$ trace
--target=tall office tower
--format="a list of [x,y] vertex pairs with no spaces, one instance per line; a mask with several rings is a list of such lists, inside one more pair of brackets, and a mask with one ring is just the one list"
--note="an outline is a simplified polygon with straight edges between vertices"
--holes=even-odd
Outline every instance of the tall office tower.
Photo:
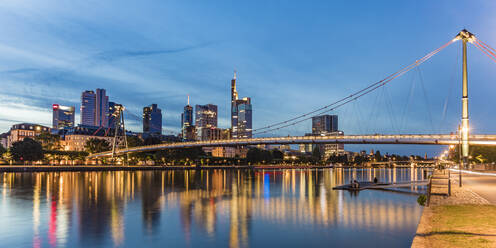
[[162,132],[162,116],[161,109],[158,108],[157,104],[153,104],[151,105],[143,108],[143,131],[144,133],[155,134],[161,134]]
[[109,101],[109,105],[108,120],[108,127],[115,128],[116,123],[117,121],[116,116],[113,115],[116,110],[115,106],[118,105],[117,103]]
[[190,132],[195,129],[189,128],[187,128],[193,126],[193,108],[189,103],[189,94],[188,97],[188,103],[184,108],[184,110],[182,114],[181,115],[181,131],[183,140],[189,139],[189,138],[193,136],[190,134],[187,133]]
[[[316,116],[312,117],[312,132],[310,135],[314,136],[327,135],[337,136],[340,135],[344,135],[343,131],[338,131],[338,115],[322,115],[320,116]],[[335,155],[340,155],[344,154],[344,144],[312,144],[312,150],[318,147],[322,155],[323,159],[327,160],[330,156]]]
[[63,106],[58,104],[54,104],[52,105],[53,113],[53,129],[62,129],[66,127],[74,127],[75,117],[75,107],[71,106]]
[[238,93],[236,89],[236,72],[234,72],[234,76],[231,82],[231,126],[232,138],[252,138],[252,111],[251,98],[247,97],[238,100]]
[[323,115],[319,116],[316,116],[312,117],[312,134],[321,134],[331,132],[337,132],[338,130],[338,116],[336,115]]
[[82,93],[81,100],[81,106],[80,113],[81,113],[80,117],[81,121],[80,121],[82,125],[91,126],[95,126],[95,118],[96,94],[92,91],[85,91]]
[[201,140],[209,140],[207,136],[202,133],[202,129],[216,128],[217,126],[218,121],[217,114],[218,113],[217,108],[218,110],[217,105],[209,104],[205,105],[196,105],[195,108],[195,120],[197,133],[197,137]]
[[106,93],[105,89],[96,89],[96,99],[95,122],[94,126],[107,127],[108,127],[109,105],[109,100],[107,95],[106,97]]
[[231,81],[231,131],[233,135],[231,135],[234,139],[234,133],[237,133],[237,111],[235,111],[236,109],[236,102],[238,98],[238,94],[236,88],[236,71],[234,71],[234,75],[232,80]]

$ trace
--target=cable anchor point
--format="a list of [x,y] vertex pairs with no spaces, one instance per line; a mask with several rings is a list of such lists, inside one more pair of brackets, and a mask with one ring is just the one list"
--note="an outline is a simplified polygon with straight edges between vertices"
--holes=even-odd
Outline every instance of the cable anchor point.
[[455,36],[454,41],[458,40],[462,40],[466,41],[470,43],[473,43],[476,39],[475,35],[474,35],[465,29],[464,29],[461,31]]

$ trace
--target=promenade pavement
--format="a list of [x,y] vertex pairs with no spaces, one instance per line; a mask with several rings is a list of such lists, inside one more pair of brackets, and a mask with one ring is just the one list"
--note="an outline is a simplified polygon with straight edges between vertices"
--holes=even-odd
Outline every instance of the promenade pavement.
[[[462,187],[466,187],[491,203],[496,205],[496,176],[480,175],[470,174],[466,173],[462,173]],[[457,179],[460,174],[455,174]],[[452,174],[453,178],[455,175]]]

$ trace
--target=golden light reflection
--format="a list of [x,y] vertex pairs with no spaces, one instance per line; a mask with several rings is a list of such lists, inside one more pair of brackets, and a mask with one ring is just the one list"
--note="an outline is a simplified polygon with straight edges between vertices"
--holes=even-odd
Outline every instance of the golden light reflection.
[[[81,237],[90,236],[95,239],[103,237],[102,233],[109,233],[114,246],[121,246],[126,240],[125,216],[129,214],[127,205],[137,202],[142,214],[143,226],[149,235],[156,233],[159,226],[167,224],[161,216],[166,211],[177,209],[182,235],[188,245],[192,237],[193,229],[199,230],[210,237],[215,237],[220,229],[219,225],[229,225],[229,247],[248,247],[252,221],[260,221],[279,226],[293,225],[298,227],[302,225],[329,228],[336,226],[353,229],[364,228],[372,228],[376,231],[390,232],[402,227],[417,224],[421,209],[414,204],[397,203],[391,198],[360,197],[347,192],[332,190],[333,187],[348,182],[353,179],[368,180],[378,177],[380,181],[408,181],[423,177],[423,169],[411,169],[317,170],[272,170],[254,171],[227,170],[193,171],[137,171],[98,172],[20,173],[4,173],[1,178],[3,187],[2,195],[19,194],[26,191],[14,191],[13,188],[26,187],[32,189],[33,247],[39,247],[44,234],[40,233],[40,226],[48,222],[50,244],[64,246],[70,238],[70,227],[75,226]],[[46,206],[42,206],[40,202],[46,202]]]

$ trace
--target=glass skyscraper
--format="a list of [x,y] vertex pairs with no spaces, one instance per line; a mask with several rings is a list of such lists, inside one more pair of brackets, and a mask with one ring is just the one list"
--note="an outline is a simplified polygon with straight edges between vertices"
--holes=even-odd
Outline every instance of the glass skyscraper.
[[207,138],[204,134],[203,136],[202,130],[208,128],[215,128],[217,127],[218,119],[217,117],[218,111],[217,105],[209,104],[205,105],[196,105],[195,108],[195,121],[196,125],[197,137],[201,140],[208,140],[208,136]]
[[105,89],[96,89],[96,108],[95,115],[96,113],[95,122],[95,126],[108,127],[109,105],[109,100],[107,95],[106,97],[106,93]]
[[82,125],[91,126],[95,126],[95,114],[96,96],[94,92],[95,91],[85,91],[82,93],[81,100],[81,110],[80,108],[81,116],[80,114],[81,121],[80,121]]
[[312,134],[319,134],[331,132],[337,132],[338,130],[338,116],[336,115],[323,115],[319,116],[316,116],[312,117]]
[[231,126],[232,138],[252,138],[252,111],[251,98],[247,97],[238,100],[238,93],[236,89],[236,71],[232,80],[231,81]]
[[93,91],[83,91],[81,98],[81,125],[95,126],[108,127],[109,125],[108,116],[109,118],[109,106],[108,95],[107,97],[105,89],[96,89],[96,93]]
[[157,104],[153,104],[151,105],[143,108],[143,131],[144,133],[155,134],[161,134],[162,132],[162,116],[161,109],[158,108]]
[[[188,98],[188,105],[185,106],[184,109],[183,113],[181,115],[181,131],[182,139],[185,140],[189,140],[194,139],[195,133],[194,135],[195,129],[193,125],[193,107],[189,105],[189,96]],[[192,135],[191,131],[192,132],[194,133]]]
[[72,106],[63,106],[58,104],[54,104],[52,105],[53,113],[53,119],[52,123],[53,129],[62,129],[66,127],[74,127],[75,117],[75,108]]

